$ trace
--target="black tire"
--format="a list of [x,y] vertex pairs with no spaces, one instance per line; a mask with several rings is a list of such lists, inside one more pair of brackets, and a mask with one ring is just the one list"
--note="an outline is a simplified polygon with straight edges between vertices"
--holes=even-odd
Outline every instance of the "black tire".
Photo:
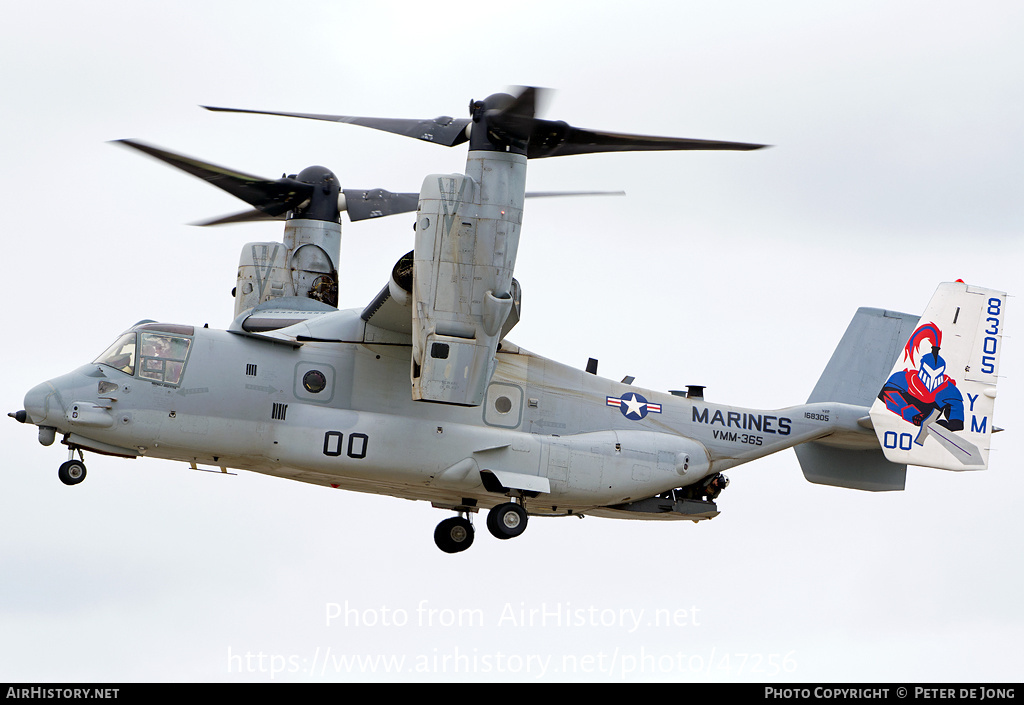
[[59,479],[66,485],[74,485],[78,484],[84,480],[86,476],[86,470],[85,466],[82,462],[75,460],[69,460],[60,466],[58,472]]
[[460,517],[453,517],[440,522],[437,526],[434,533],[434,540],[439,549],[447,553],[456,553],[466,550],[472,545],[475,533],[472,525],[467,519]]
[[505,540],[519,536],[525,531],[527,524],[527,514],[521,505],[510,502],[495,506],[489,512],[487,518],[487,526],[490,533],[498,539]]

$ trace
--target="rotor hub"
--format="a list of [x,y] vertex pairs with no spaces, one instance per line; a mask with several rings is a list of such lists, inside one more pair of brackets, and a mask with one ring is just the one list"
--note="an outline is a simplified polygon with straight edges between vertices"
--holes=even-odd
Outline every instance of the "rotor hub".
[[325,167],[313,165],[306,168],[293,177],[296,181],[313,186],[308,199],[296,207],[292,212],[291,218],[300,218],[338,222],[340,218],[340,212],[338,202],[340,188],[338,180],[331,170]]

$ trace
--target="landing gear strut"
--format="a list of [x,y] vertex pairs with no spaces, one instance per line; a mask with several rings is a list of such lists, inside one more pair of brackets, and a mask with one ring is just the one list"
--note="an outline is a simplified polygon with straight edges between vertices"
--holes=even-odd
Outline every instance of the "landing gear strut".
[[457,553],[467,549],[473,544],[475,530],[468,518],[457,516],[441,521],[437,526],[434,533],[434,540],[439,549],[447,553]]

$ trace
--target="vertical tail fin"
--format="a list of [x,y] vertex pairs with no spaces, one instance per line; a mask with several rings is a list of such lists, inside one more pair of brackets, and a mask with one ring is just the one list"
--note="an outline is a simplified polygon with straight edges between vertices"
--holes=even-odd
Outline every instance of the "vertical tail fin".
[[891,462],[954,470],[979,470],[987,468],[999,358],[1001,350],[1006,293],[955,282],[940,285],[906,344],[870,411],[872,423],[886,458]]

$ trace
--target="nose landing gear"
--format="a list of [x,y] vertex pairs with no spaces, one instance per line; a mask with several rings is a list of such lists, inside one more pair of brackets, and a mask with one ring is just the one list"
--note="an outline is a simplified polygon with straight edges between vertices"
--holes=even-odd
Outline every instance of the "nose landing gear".
[[78,484],[84,480],[86,476],[86,469],[82,455],[79,449],[79,459],[74,459],[74,449],[69,449],[69,460],[62,464],[58,470],[58,478],[66,485],[74,485]]

